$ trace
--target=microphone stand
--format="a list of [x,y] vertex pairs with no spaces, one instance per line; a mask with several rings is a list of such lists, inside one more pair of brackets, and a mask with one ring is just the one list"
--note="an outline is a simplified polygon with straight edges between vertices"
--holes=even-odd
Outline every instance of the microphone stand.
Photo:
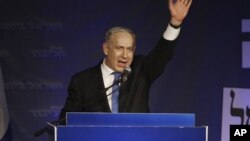
[[[117,85],[122,82],[122,78],[117,79],[116,82],[115,80],[113,84],[107,87],[102,91],[105,93],[109,90],[107,89],[109,89],[115,85]],[[106,95],[108,96],[112,94],[112,93],[108,94]]]
[[[50,131],[49,130],[49,128],[47,124],[46,126],[38,130],[33,134],[35,136],[33,137],[38,137],[45,133],[46,132]],[[51,123],[49,124],[56,126],[60,124],[62,122],[66,120],[66,117],[63,118],[55,121],[49,122],[47,123]]]

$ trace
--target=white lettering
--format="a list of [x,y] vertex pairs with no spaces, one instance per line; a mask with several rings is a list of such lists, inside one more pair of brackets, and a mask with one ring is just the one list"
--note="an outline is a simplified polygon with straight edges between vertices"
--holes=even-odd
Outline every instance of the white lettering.
[[236,129],[235,134],[234,132],[234,136],[244,136],[245,133],[246,135],[247,131],[248,130],[244,129],[239,130],[241,129]]

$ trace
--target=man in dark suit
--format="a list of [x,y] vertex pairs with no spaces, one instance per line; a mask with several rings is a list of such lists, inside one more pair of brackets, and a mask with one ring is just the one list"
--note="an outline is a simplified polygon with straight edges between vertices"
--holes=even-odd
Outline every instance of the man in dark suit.
[[154,49],[145,56],[134,56],[136,45],[135,34],[130,29],[123,27],[114,27],[107,31],[106,35],[106,39],[103,45],[103,50],[105,57],[98,65],[78,73],[73,76],[70,82],[68,90],[68,96],[60,115],[61,120],[65,117],[66,112],[115,112],[113,109],[112,100],[113,93],[111,89],[104,89],[114,84],[114,72],[123,72],[125,67],[129,66],[132,70],[126,81],[119,83],[118,112],[150,112],[148,104],[150,87],[154,80],[163,72],[166,65],[173,55],[174,50],[177,38],[180,30],[180,26],[187,14],[189,10],[192,0],[169,0],[169,8],[171,15],[171,19],[166,30]]

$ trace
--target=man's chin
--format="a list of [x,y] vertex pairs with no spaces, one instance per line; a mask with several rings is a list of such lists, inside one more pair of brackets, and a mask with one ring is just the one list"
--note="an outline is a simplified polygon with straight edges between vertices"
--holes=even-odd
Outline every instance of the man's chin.
[[123,70],[116,70],[117,72],[121,72],[122,74]]
[[123,72],[123,71],[125,67],[118,67],[118,69],[117,67],[115,71],[119,72]]

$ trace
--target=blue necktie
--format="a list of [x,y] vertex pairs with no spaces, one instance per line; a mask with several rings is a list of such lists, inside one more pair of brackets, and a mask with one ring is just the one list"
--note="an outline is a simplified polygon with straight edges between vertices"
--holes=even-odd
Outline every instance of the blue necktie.
[[[112,87],[112,113],[118,113],[119,109],[119,98],[118,100],[119,96],[119,83],[118,83],[113,86]],[[116,81],[120,78],[121,74],[120,72],[113,72],[112,74],[114,75],[114,83],[116,83],[115,81]]]

